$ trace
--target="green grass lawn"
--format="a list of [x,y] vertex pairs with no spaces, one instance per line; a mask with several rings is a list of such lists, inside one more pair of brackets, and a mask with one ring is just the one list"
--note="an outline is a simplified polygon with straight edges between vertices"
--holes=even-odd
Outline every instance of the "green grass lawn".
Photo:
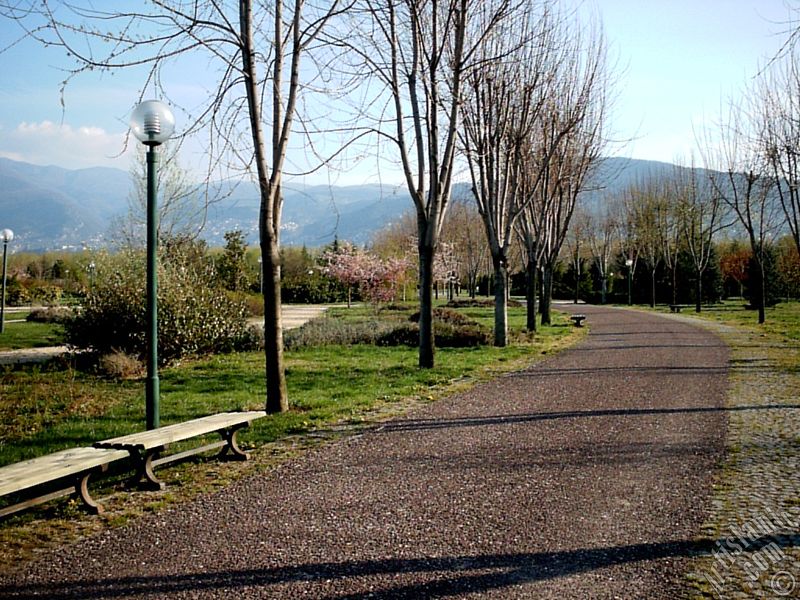
[[[701,313],[696,313],[693,308],[685,309],[681,314],[729,324],[738,327],[753,328],[769,335],[778,335],[794,341],[800,341],[800,302],[782,302],[772,307],[768,307],[765,312],[765,324],[759,325],[757,321],[759,313],[755,310],[749,310],[745,309],[746,302],[741,300],[730,300],[711,306],[702,306]],[[661,312],[669,312],[669,308],[660,306],[655,309]]]
[[[0,351],[53,346],[64,344],[64,334],[62,325],[51,323],[26,322],[18,323],[5,323],[5,330],[0,336]],[[13,315],[14,319],[25,317]],[[10,316],[6,314],[6,322]]]
[[[257,446],[284,436],[324,428],[336,423],[361,421],[368,411],[412,398],[426,400],[447,391],[452,382],[483,378],[520,366],[571,342],[586,331],[572,328],[565,317],[557,317],[553,327],[544,327],[529,339],[516,331],[517,342],[508,347],[449,348],[437,349],[435,369],[423,370],[417,368],[417,348],[362,345],[303,348],[285,352],[290,412],[261,419],[240,437],[246,445]],[[144,429],[144,386],[142,380],[112,381],[71,368],[25,367],[0,371],[0,464],[6,464],[68,447],[78,446]],[[163,425],[217,412],[262,408],[265,400],[264,358],[261,352],[228,354],[188,361],[161,371],[161,421]],[[375,311],[370,307],[336,309],[325,319],[375,318]],[[518,330],[524,322],[524,308],[510,309],[510,320]],[[481,310],[485,319],[493,309],[469,309],[470,314]],[[389,311],[395,319],[408,318],[397,311]]]

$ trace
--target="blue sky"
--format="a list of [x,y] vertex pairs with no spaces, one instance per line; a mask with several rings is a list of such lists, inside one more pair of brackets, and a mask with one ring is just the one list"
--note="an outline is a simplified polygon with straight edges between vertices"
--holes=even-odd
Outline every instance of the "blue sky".
[[[694,148],[694,131],[715,120],[722,99],[738,92],[783,42],[790,12],[784,0],[586,0],[581,10],[600,14],[612,54],[620,70],[611,128],[617,139],[630,141],[612,146],[612,154],[670,162],[687,158]],[[0,156],[40,164],[52,164],[69,168],[112,166],[127,170],[130,165],[130,154],[120,156],[130,108],[143,79],[141,73],[81,76],[67,87],[65,111],[60,104],[59,83],[65,76],[61,69],[69,63],[58,51],[41,48],[30,42],[23,42],[0,55]],[[374,162],[369,169],[356,170],[347,177],[337,176],[337,183],[363,183],[373,178]],[[18,36],[13,24],[0,20],[0,46]],[[174,86],[202,87],[202,69]]]

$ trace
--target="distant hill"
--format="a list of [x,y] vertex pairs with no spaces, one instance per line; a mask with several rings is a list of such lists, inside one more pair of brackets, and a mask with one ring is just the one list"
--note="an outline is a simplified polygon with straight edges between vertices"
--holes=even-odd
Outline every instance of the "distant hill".
[[[104,245],[112,218],[125,215],[133,184],[129,172],[111,168],[96,168],[69,170],[51,166],[44,167],[0,158],[0,228],[10,228],[15,231],[14,251],[42,251],[66,248],[96,247]],[[281,235],[283,244],[316,247],[330,242],[336,237],[364,244],[378,231],[413,208],[405,187],[372,185],[342,187],[300,186],[290,184],[285,185]],[[209,206],[208,221],[203,236],[211,245],[222,245],[225,231],[241,229],[251,244],[258,240],[257,222],[259,201],[256,187],[250,183],[243,183],[232,189],[226,189],[226,198]],[[632,182],[658,171],[673,168],[671,164],[620,158],[608,158],[603,161],[592,187],[602,189],[587,193],[586,204],[591,207],[598,206],[605,194],[618,192]]]

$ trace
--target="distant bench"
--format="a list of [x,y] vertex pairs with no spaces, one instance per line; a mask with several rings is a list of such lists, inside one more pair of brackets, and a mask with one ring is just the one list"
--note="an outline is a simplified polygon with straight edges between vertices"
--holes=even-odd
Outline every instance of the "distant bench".
[[573,324],[577,327],[583,327],[582,322],[586,319],[586,315],[582,314],[575,314],[570,316],[570,319],[575,323]]
[[[19,493],[30,495],[37,491],[44,492],[0,509],[0,518],[59,497],[72,493],[81,499],[86,509],[93,514],[101,513],[104,508],[91,497],[88,486],[90,476],[105,472],[113,461],[131,460],[136,471],[132,481],[150,489],[162,489],[165,485],[154,476],[153,467],[221,447],[219,457],[245,461],[249,456],[237,445],[236,434],[253,421],[266,415],[265,411],[247,411],[216,414],[152,430],[136,433],[98,442],[92,447],[68,449],[9,465],[0,468],[0,496]],[[216,432],[220,434],[223,440],[157,459],[155,458],[172,443]]]
[[670,304],[669,307],[671,312],[674,313],[680,313],[683,308],[690,308],[690,305],[682,304]]

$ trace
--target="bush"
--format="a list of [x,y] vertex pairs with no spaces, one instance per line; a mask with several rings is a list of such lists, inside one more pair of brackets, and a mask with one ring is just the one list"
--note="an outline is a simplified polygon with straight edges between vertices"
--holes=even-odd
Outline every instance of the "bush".
[[[467,298],[463,299],[451,299],[446,305],[446,307],[455,309],[462,308],[468,308],[477,307],[481,308],[494,307],[495,303],[493,298]],[[523,303],[513,299],[507,299],[507,307],[511,308],[515,308],[523,306]]]
[[435,345],[442,348],[446,347],[455,348],[472,347],[484,345],[488,345],[492,340],[490,332],[477,323],[471,323],[459,326],[455,326],[449,323],[434,322],[434,329]]
[[406,346],[413,347],[419,345],[419,326],[415,323],[405,323],[395,327],[379,336],[376,341],[376,345],[393,347],[398,346]]
[[72,309],[65,307],[52,307],[48,308],[41,308],[33,309],[25,319],[30,322],[49,323],[54,323],[63,324],[72,319],[74,315]]
[[[462,326],[475,322],[463,314],[448,308],[433,308],[433,318],[435,322],[451,324],[451,325]],[[418,323],[420,318],[420,313],[416,312],[408,318],[411,322]]]
[[105,376],[117,380],[138,378],[145,374],[145,366],[139,359],[133,356],[118,351],[107,354],[101,356],[97,364],[99,372]]
[[[434,336],[435,346],[441,348],[449,347],[454,348],[473,347],[483,345],[488,345],[491,341],[491,333],[486,329],[474,321],[459,325],[435,320],[434,325]],[[413,347],[419,345],[419,327],[417,323],[405,323],[390,330],[379,337],[376,343],[380,346],[398,346],[402,345]]]
[[262,295],[247,294],[245,299],[248,315],[255,317],[263,317],[265,312],[263,297]]
[[[158,310],[159,330],[159,362],[165,364],[187,355],[199,355],[236,350],[252,342],[252,338],[247,329],[245,304],[241,299],[233,298],[214,284],[213,271],[203,262],[191,260],[191,254],[184,254],[184,259],[173,255],[169,263],[159,266]],[[146,280],[143,256],[127,253],[117,257],[116,268],[98,278],[98,284],[87,297],[82,310],[66,324],[66,338],[68,343],[81,348],[90,348],[101,354],[119,351],[138,357],[146,356]]]
[[376,320],[354,321],[343,321],[324,317],[310,321],[299,328],[284,332],[284,348],[292,349],[333,345],[377,344],[381,336],[392,329],[392,324]]

